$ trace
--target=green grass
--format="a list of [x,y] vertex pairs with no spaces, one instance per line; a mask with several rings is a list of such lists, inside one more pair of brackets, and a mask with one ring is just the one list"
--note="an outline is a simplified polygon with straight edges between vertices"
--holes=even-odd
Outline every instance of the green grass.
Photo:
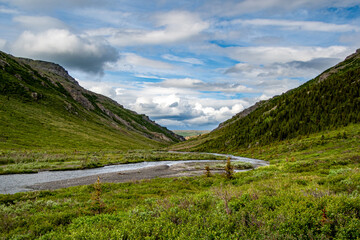
[[134,132],[130,133],[112,128],[95,121],[89,121],[64,114],[62,112],[52,111],[48,107],[35,103],[30,103],[24,104],[19,100],[10,98],[10,101],[4,96],[0,96],[0,149],[42,149],[46,150],[61,149],[86,150],[113,149],[146,148],[153,148],[165,146],[163,144],[152,140]]
[[[253,165],[251,163],[241,162],[231,162],[231,165],[234,169],[239,170],[249,169],[253,168]],[[211,169],[220,170],[224,170],[226,165],[226,163],[220,163],[222,164],[216,163],[212,163],[214,164],[209,164],[209,165]]]
[[324,132],[286,141],[278,142],[268,146],[240,149],[234,153],[270,161],[271,165],[246,172],[236,173],[233,179],[227,180],[221,175],[147,180],[116,184],[101,183],[101,200],[104,206],[101,210],[101,214],[96,214],[93,197],[94,187],[90,185],[50,191],[19,193],[12,195],[0,195],[0,238],[9,239],[144,239],[353,239],[360,238],[360,125],[356,124],[337,130]]

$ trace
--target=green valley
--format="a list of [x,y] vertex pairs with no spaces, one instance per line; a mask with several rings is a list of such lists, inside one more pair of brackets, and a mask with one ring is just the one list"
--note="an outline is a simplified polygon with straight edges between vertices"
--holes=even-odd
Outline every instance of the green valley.
[[[22,60],[2,53],[0,64],[1,75],[0,130],[0,162],[4,173],[31,171],[87,168],[113,164],[147,161],[176,160],[193,158],[206,159],[210,156],[199,152],[215,152],[266,160],[270,165],[231,175],[213,174],[214,169],[208,168],[202,176],[146,179],[119,183],[93,182],[95,184],[51,190],[0,195],[0,238],[5,239],[360,239],[360,50],[342,62],[301,86],[266,101],[261,102],[226,121],[213,131],[187,141],[154,123],[146,117],[125,109],[111,100],[83,89],[72,80],[59,76],[64,70],[54,72],[54,66],[29,60]],[[163,150],[191,151],[198,155],[169,152]]]
[[97,205],[93,197],[97,189],[92,185],[66,188],[57,190],[0,195],[1,237],[5,239],[33,238],[46,239],[267,239],[355,239],[360,238],[360,173],[359,169],[360,157],[360,126],[356,124],[339,130],[329,131],[275,143],[263,148],[244,149],[241,154],[258,158],[268,159],[272,165],[241,173],[236,173],[233,179],[227,180],[220,175],[147,180],[116,184],[101,183],[100,201],[102,205]]

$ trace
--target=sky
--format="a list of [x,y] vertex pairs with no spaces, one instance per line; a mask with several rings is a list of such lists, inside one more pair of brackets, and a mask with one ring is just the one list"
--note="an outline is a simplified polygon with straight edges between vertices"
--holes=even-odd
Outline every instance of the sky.
[[16,56],[55,62],[65,67],[71,75],[86,89],[108,96],[127,108],[150,117],[158,123],[172,130],[213,130],[220,123],[261,100],[265,100],[299,86],[340,61],[360,47],[360,0],[180,0],[0,0],[0,50]]

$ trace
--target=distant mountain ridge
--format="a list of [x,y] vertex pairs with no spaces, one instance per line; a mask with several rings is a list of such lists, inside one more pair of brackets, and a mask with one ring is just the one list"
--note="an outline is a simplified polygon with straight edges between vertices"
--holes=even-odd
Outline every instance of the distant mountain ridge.
[[[138,147],[153,147],[170,144],[184,140],[184,138],[157,124],[148,117],[127,109],[111,99],[102,95],[91,92],[81,87],[75,79],[71,77],[65,69],[58,64],[22,58],[17,58],[0,51],[0,107],[0,124],[0,144],[5,142],[10,146],[16,141],[25,145],[30,143],[20,140],[20,133],[24,139],[34,137],[29,135],[26,129],[32,129],[32,126],[43,133],[39,135],[55,135],[51,138],[61,145],[61,141],[56,139],[56,134],[60,139],[63,134],[67,136],[61,140],[72,142],[72,136],[85,144],[88,142],[95,147],[98,140],[106,146],[106,140],[113,148],[119,143],[119,148]],[[46,127],[42,128],[39,126],[46,126],[47,122],[52,122],[56,125],[63,123],[74,127],[70,130],[65,128],[51,128],[50,132]],[[76,126],[83,130],[82,134],[76,133]],[[10,128],[18,128],[18,133],[13,133]],[[51,145],[51,143],[38,143],[39,146]],[[30,112],[37,112],[42,114],[33,116]],[[86,129],[89,129],[90,135],[86,136]],[[22,118],[23,122],[18,122],[16,118]],[[12,104],[17,109],[9,109]]]
[[234,151],[239,148],[246,148],[256,145],[265,145],[275,141],[284,140],[317,132],[340,127],[350,124],[356,124],[360,122],[360,49],[353,54],[347,57],[344,61],[325,71],[317,77],[296,88],[289,91],[279,96],[276,96],[266,101],[261,101],[224,122],[217,128],[210,133],[180,144],[171,147],[172,149],[181,150],[206,151]]

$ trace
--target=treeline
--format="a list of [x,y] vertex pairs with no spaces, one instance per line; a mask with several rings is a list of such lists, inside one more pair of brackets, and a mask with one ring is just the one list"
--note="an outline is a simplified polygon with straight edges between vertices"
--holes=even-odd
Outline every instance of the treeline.
[[328,77],[318,77],[293,90],[269,100],[246,117],[231,120],[232,123],[222,128],[217,129],[210,134],[207,140],[203,139],[203,143],[196,150],[211,151],[212,149],[223,150],[235,149],[241,147],[248,147],[255,144],[265,145],[273,141],[284,140],[325,130],[332,129],[354,123],[360,122],[360,60],[359,56],[355,56],[330,69],[324,73]]

